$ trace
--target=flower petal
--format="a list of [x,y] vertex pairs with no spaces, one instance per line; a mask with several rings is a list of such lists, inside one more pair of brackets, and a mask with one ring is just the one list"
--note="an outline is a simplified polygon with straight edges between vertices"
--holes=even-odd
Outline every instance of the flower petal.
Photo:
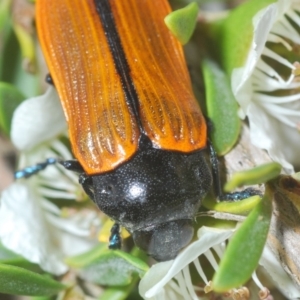
[[66,131],[67,126],[62,108],[57,94],[55,88],[50,86],[44,95],[28,99],[19,106],[14,113],[12,121],[11,132],[11,137],[12,141],[17,148],[21,150],[28,150],[43,142],[48,140]]
[[241,106],[245,114],[247,114],[248,106],[251,101],[252,95],[252,90],[250,77],[263,51],[268,35],[275,20],[277,15],[277,4],[271,4],[257,13],[253,19],[253,24],[254,30],[252,43],[245,63],[243,67],[237,68],[233,70],[231,79],[232,89],[235,96],[238,102]]
[[55,228],[50,226],[45,218],[45,214],[41,206],[42,200],[38,195],[34,193],[34,187],[29,185],[34,181],[28,180],[26,185],[19,182],[13,184],[2,193],[0,211],[0,239],[4,246],[16,253],[21,255],[30,261],[39,264],[44,270],[56,275],[60,275],[67,271],[67,267],[63,262],[62,254],[57,246],[57,240],[55,236]]
[[250,133],[252,143],[258,147],[267,150],[271,158],[275,161],[280,163],[287,173],[292,173],[294,169],[291,163],[299,164],[299,153],[294,149],[300,149],[300,135],[296,128],[291,127],[279,122],[271,116],[259,105],[253,102],[249,106],[248,113],[250,128],[251,128]]
[[227,239],[233,234],[233,230],[225,230],[207,227],[203,226],[198,231],[198,240],[189,245],[185,250],[179,254],[175,260],[159,263],[151,267],[151,268],[142,279],[140,283],[139,288],[140,295],[146,299],[149,299],[154,296],[163,293],[164,286],[183,269],[189,264],[199,257],[202,254],[212,247],[221,243]]

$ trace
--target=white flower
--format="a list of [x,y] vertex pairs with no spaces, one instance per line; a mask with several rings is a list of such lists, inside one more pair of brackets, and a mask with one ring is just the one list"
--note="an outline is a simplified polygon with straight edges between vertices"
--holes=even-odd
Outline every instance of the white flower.
[[[189,300],[208,299],[205,295],[213,290],[209,280],[200,264],[199,256],[205,255],[207,259],[215,270],[219,267],[213,252],[217,255],[220,260],[225,250],[225,241],[232,236],[234,230],[227,230],[205,227],[198,229],[198,240],[191,244],[179,254],[175,260],[158,263],[151,268],[142,279],[139,286],[140,295],[145,299],[166,300],[171,300],[182,299]],[[269,273],[277,284],[279,289],[290,299],[295,299],[300,296],[300,291],[282,268],[280,263],[266,245],[260,263]],[[224,295],[225,299],[250,299],[249,290],[245,287],[229,291],[228,294]],[[201,288],[193,285],[191,279],[189,264],[193,264],[199,275],[207,286]],[[259,299],[272,299],[268,290],[261,284],[255,272],[252,278],[260,290]],[[258,295],[254,295],[250,293],[253,299],[258,299]]]
[[[300,166],[299,156],[300,142],[300,81],[297,81],[297,73],[298,63],[295,57],[300,60],[300,55],[295,51],[300,47],[300,2],[296,0],[278,0],[257,13],[253,19],[254,30],[252,43],[245,63],[242,67],[234,69],[232,75],[232,86],[233,92],[241,107],[240,113],[241,117],[248,117],[250,125],[252,144],[267,150],[272,159],[280,163],[289,173],[293,172],[293,166]],[[274,50],[275,47],[280,48],[287,58],[282,56]]]
[[[92,229],[99,226],[99,219],[94,211],[82,211],[63,216],[63,211],[47,199],[55,199],[74,200],[81,192],[78,182],[78,176],[60,166],[49,166],[47,169],[28,179],[20,179],[7,188],[2,194],[0,200],[0,240],[3,245],[14,252],[21,255],[31,262],[39,264],[45,270],[54,274],[59,275],[67,271],[67,266],[63,261],[64,257],[81,253],[91,248],[97,242],[91,235]],[[21,151],[19,168],[36,164],[50,157],[61,158],[65,160],[72,159],[71,154],[65,145],[56,138],[60,135],[66,134],[66,123],[58,97],[54,88],[50,87],[44,95],[26,100],[17,109],[13,117],[11,134],[13,143]]]
[[[221,244],[232,235],[233,230],[223,230],[203,227],[198,230],[198,240],[191,244],[173,260],[156,264],[150,269],[142,279],[140,283],[139,289],[141,296],[145,299],[156,299],[155,296],[159,299],[170,299],[170,293],[179,293],[179,299],[185,298],[186,299],[198,299],[191,281],[189,270],[189,264],[193,262],[199,274],[206,284],[209,284],[204,272],[201,267],[198,258],[200,255],[204,254],[215,268],[218,266],[210,249],[211,248],[215,249],[220,256],[223,251],[220,249],[225,246]],[[171,279],[175,277],[178,281],[178,285]],[[164,287],[168,284],[167,288]]]
[[23,102],[16,110],[14,114],[11,127],[11,140],[18,149],[22,151],[32,151],[38,145],[51,140],[61,134],[66,132],[67,126],[61,105],[56,91],[54,87],[50,86],[44,95],[31,98]]

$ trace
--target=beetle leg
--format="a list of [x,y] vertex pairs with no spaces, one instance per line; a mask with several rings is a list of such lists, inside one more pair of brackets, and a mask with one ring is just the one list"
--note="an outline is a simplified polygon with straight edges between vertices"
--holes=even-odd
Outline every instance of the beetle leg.
[[223,197],[222,185],[221,183],[220,174],[219,161],[215,150],[211,142],[208,139],[208,142],[207,142],[210,154],[210,160],[212,168],[213,183],[213,187],[216,194],[219,199],[222,199]]
[[111,234],[109,240],[109,249],[113,249],[113,250],[122,248],[121,247],[121,244],[122,240],[120,234],[120,225],[116,223],[112,226],[111,230]]
[[50,73],[48,73],[45,78],[46,83],[47,83],[54,86],[54,83],[52,77]]
[[24,178],[28,178],[38,173],[46,168],[47,166],[52,165],[58,162],[58,160],[54,158],[49,158],[44,161],[45,162],[35,164],[35,165],[27,167],[14,173],[14,178],[17,179]]
[[225,200],[230,201],[237,201],[248,198],[252,196],[258,195],[261,196],[263,195],[258,190],[251,188],[247,188],[247,189],[237,192],[222,194],[221,198],[218,198],[223,201]]
[[244,189],[246,190],[230,193],[223,193],[221,181],[220,176],[219,162],[218,159],[216,152],[211,142],[208,139],[208,145],[210,153],[210,160],[212,168],[213,182],[215,194],[217,195],[218,199],[222,201],[226,200],[231,201],[237,201],[256,195],[261,195],[260,191],[256,190],[252,188]]

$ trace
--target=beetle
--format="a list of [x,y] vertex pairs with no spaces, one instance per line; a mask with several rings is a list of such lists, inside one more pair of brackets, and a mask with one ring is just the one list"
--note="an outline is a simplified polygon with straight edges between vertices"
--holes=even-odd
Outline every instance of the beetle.
[[[158,261],[172,260],[191,240],[194,232],[193,220],[201,204],[201,200],[208,192],[214,179],[218,194],[221,195],[217,159],[212,146],[208,144],[206,123],[193,92],[181,45],[165,26],[163,19],[171,10],[167,0],[36,0],[36,21],[39,40],[51,75],[47,81],[53,82],[58,92],[68,124],[71,145],[76,160],[60,162],[64,167],[79,173],[79,181],[87,194],[105,214],[115,221],[110,240],[110,248],[120,248],[119,226],[125,227],[131,234],[136,245]],[[56,161],[50,160],[16,173],[16,177],[28,177]],[[211,153],[212,169],[208,163],[205,153],[207,145]]]

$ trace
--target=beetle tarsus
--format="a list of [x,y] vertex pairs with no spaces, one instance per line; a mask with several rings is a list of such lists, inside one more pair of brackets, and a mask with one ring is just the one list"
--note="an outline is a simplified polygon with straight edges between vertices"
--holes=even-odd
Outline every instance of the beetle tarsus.
[[252,188],[244,189],[246,190],[230,193],[223,193],[221,179],[219,165],[219,161],[215,150],[211,142],[208,139],[208,145],[210,153],[210,160],[212,168],[213,183],[214,191],[217,197],[220,201],[240,201],[240,200],[248,198],[252,196],[257,195],[261,196],[261,192],[257,190]]
[[251,188],[247,188],[247,189],[237,192],[223,194],[219,200],[224,201],[240,201],[240,200],[248,198],[255,195],[262,196],[262,194],[258,190]]
[[120,233],[120,225],[116,223],[112,226],[111,230],[111,234],[109,240],[109,249],[116,250],[121,248],[122,241]]

